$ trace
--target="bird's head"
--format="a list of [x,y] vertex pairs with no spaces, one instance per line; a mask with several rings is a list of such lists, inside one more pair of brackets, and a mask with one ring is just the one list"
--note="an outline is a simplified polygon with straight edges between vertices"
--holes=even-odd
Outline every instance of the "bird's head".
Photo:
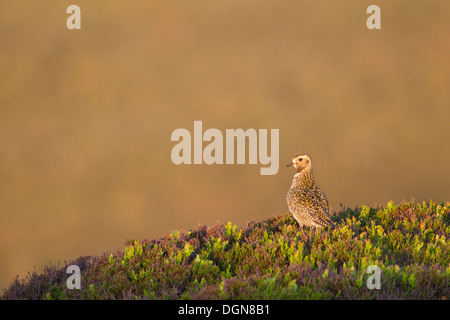
[[297,170],[297,172],[300,172],[306,169],[310,170],[312,167],[311,156],[310,158],[309,154],[303,153],[299,153],[293,157],[292,162],[286,165],[287,167],[294,166]]

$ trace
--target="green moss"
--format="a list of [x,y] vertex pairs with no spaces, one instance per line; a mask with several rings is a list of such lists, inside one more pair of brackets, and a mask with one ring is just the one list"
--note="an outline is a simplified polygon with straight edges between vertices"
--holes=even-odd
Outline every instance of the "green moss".
[[[95,257],[81,257],[62,268],[52,266],[46,268],[43,274],[32,273],[20,282],[17,278],[3,293],[2,299],[447,299],[450,295],[450,203],[435,203],[431,202],[418,204],[407,202],[396,204],[390,202],[385,206],[345,209],[331,216],[337,228],[312,231],[301,228],[289,214],[281,215],[258,222],[251,222],[244,228],[239,228],[231,223],[201,226],[189,231],[180,230],[175,231],[160,239],[138,241],[134,239],[127,240],[123,252],[109,253]],[[80,265],[82,290],[68,290],[66,284],[68,275],[64,272],[69,264]],[[370,290],[366,284],[369,275],[366,271],[369,265],[379,266],[381,273],[381,288]]]

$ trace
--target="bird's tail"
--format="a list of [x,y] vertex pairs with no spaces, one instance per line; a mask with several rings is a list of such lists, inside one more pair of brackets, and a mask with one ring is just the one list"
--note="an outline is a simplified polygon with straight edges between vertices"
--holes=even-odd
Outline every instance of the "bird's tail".
[[332,230],[333,228],[334,230],[335,226],[332,220],[330,218],[329,222],[330,220],[330,226]]

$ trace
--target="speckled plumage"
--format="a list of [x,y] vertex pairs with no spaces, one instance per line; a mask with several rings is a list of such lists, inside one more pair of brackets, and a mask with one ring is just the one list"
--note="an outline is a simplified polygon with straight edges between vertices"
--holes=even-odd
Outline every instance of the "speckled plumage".
[[334,225],[330,218],[327,198],[321,189],[316,184],[313,175],[311,157],[307,154],[302,153],[294,156],[293,161],[286,166],[293,166],[297,169],[297,173],[295,174],[289,191],[287,195],[287,202],[289,210],[293,216],[298,222],[300,226],[308,226],[318,228],[330,226],[334,227]]

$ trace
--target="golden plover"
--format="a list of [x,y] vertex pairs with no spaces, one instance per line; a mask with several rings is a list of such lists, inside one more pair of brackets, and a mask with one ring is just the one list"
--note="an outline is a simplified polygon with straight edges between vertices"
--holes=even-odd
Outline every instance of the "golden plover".
[[321,228],[329,226],[334,227],[334,225],[330,218],[327,198],[321,189],[316,184],[313,175],[311,157],[307,154],[301,153],[294,156],[291,163],[287,164],[287,167],[292,166],[296,168],[297,172],[294,176],[290,189],[287,195],[287,203],[290,212],[298,222],[300,226],[308,226],[317,228]]

